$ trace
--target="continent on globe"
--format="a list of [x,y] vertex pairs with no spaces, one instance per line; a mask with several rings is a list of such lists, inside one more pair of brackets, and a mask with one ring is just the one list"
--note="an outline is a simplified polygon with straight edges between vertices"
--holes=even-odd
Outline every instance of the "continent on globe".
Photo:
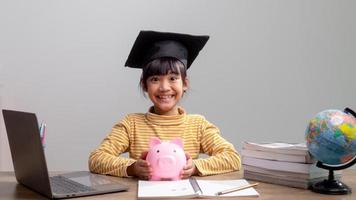
[[306,139],[309,152],[319,161],[326,164],[331,165],[341,165],[346,163],[351,160],[356,154],[356,118],[350,114],[339,110],[326,110],[319,113],[313,118],[310,121],[308,126],[306,130]]

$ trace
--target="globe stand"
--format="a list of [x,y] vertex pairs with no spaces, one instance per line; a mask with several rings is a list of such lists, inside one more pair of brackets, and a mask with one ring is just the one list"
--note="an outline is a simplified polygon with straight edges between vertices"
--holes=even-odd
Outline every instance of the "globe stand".
[[[339,165],[331,165],[323,163],[320,161],[317,162],[317,167],[329,170],[329,175],[327,180],[325,180],[316,183],[311,186],[311,190],[318,193],[329,194],[348,194],[352,192],[351,188],[350,188],[345,184],[338,180],[335,180],[334,174],[334,170],[340,170],[345,169],[351,166],[356,163],[356,156],[355,156],[347,162]],[[344,113],[349,114],[356,118],[356,113],[351,109],[347,107],[344,109]]]
[[328,179],[323,180],[312,185],[311,190],[318,193],[329,194],[333,194],[337,195],[348,194],[352,192],[351,188],[349,187],[345,184],[338,180],[335,180],[334,174],[334,170],[339,170],[347,168],[351,166],[356,163],[356,156],[348,162],[342,165],[328,165],[318,161],[316,166],[320,168],[326,169],[329,170],[329,174]]

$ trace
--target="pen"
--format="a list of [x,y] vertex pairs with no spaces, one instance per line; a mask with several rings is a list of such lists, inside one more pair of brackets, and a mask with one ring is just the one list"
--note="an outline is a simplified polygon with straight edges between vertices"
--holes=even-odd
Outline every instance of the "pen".
[[230,189],[229,189],[222,191],[216,193],[217,196],[227,194],[233,192],[239,191],[245,189],[256,186],[259,184],[257,183],[253,183],[255,184],[250,184],[243,186]]
[[39,132],[40,130],[40,135],[41,141],[43,136],[43,131],[44,123],[42,122],[40,126]]
[[41,142],[43,146],[43,149],[45,147],[46,133],[46,123],[42,123],[41,126],[40,130]]

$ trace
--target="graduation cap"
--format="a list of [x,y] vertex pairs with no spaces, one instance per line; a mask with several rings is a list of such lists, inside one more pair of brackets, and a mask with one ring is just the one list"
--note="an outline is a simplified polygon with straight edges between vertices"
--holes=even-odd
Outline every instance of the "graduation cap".
[[136,40],[126,61],[125,66],[135,68],[140,68],[144,67],[147,63],[155,59],[165,57],[172,57],[177,59],[183,63],[188,69],[198,55],[200,51],[204,46],[208,40],[210,36],[198,36],[185,34],[164,32],[148,31],[141,31],[136,39]]

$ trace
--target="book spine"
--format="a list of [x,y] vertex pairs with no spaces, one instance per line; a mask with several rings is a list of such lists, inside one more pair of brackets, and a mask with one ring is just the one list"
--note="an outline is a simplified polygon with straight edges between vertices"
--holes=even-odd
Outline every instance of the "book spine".
[[195,194],[202,195],[202,191],[196,179],[192,177],[188,179],[190,180],[189,181],[195,193]]

